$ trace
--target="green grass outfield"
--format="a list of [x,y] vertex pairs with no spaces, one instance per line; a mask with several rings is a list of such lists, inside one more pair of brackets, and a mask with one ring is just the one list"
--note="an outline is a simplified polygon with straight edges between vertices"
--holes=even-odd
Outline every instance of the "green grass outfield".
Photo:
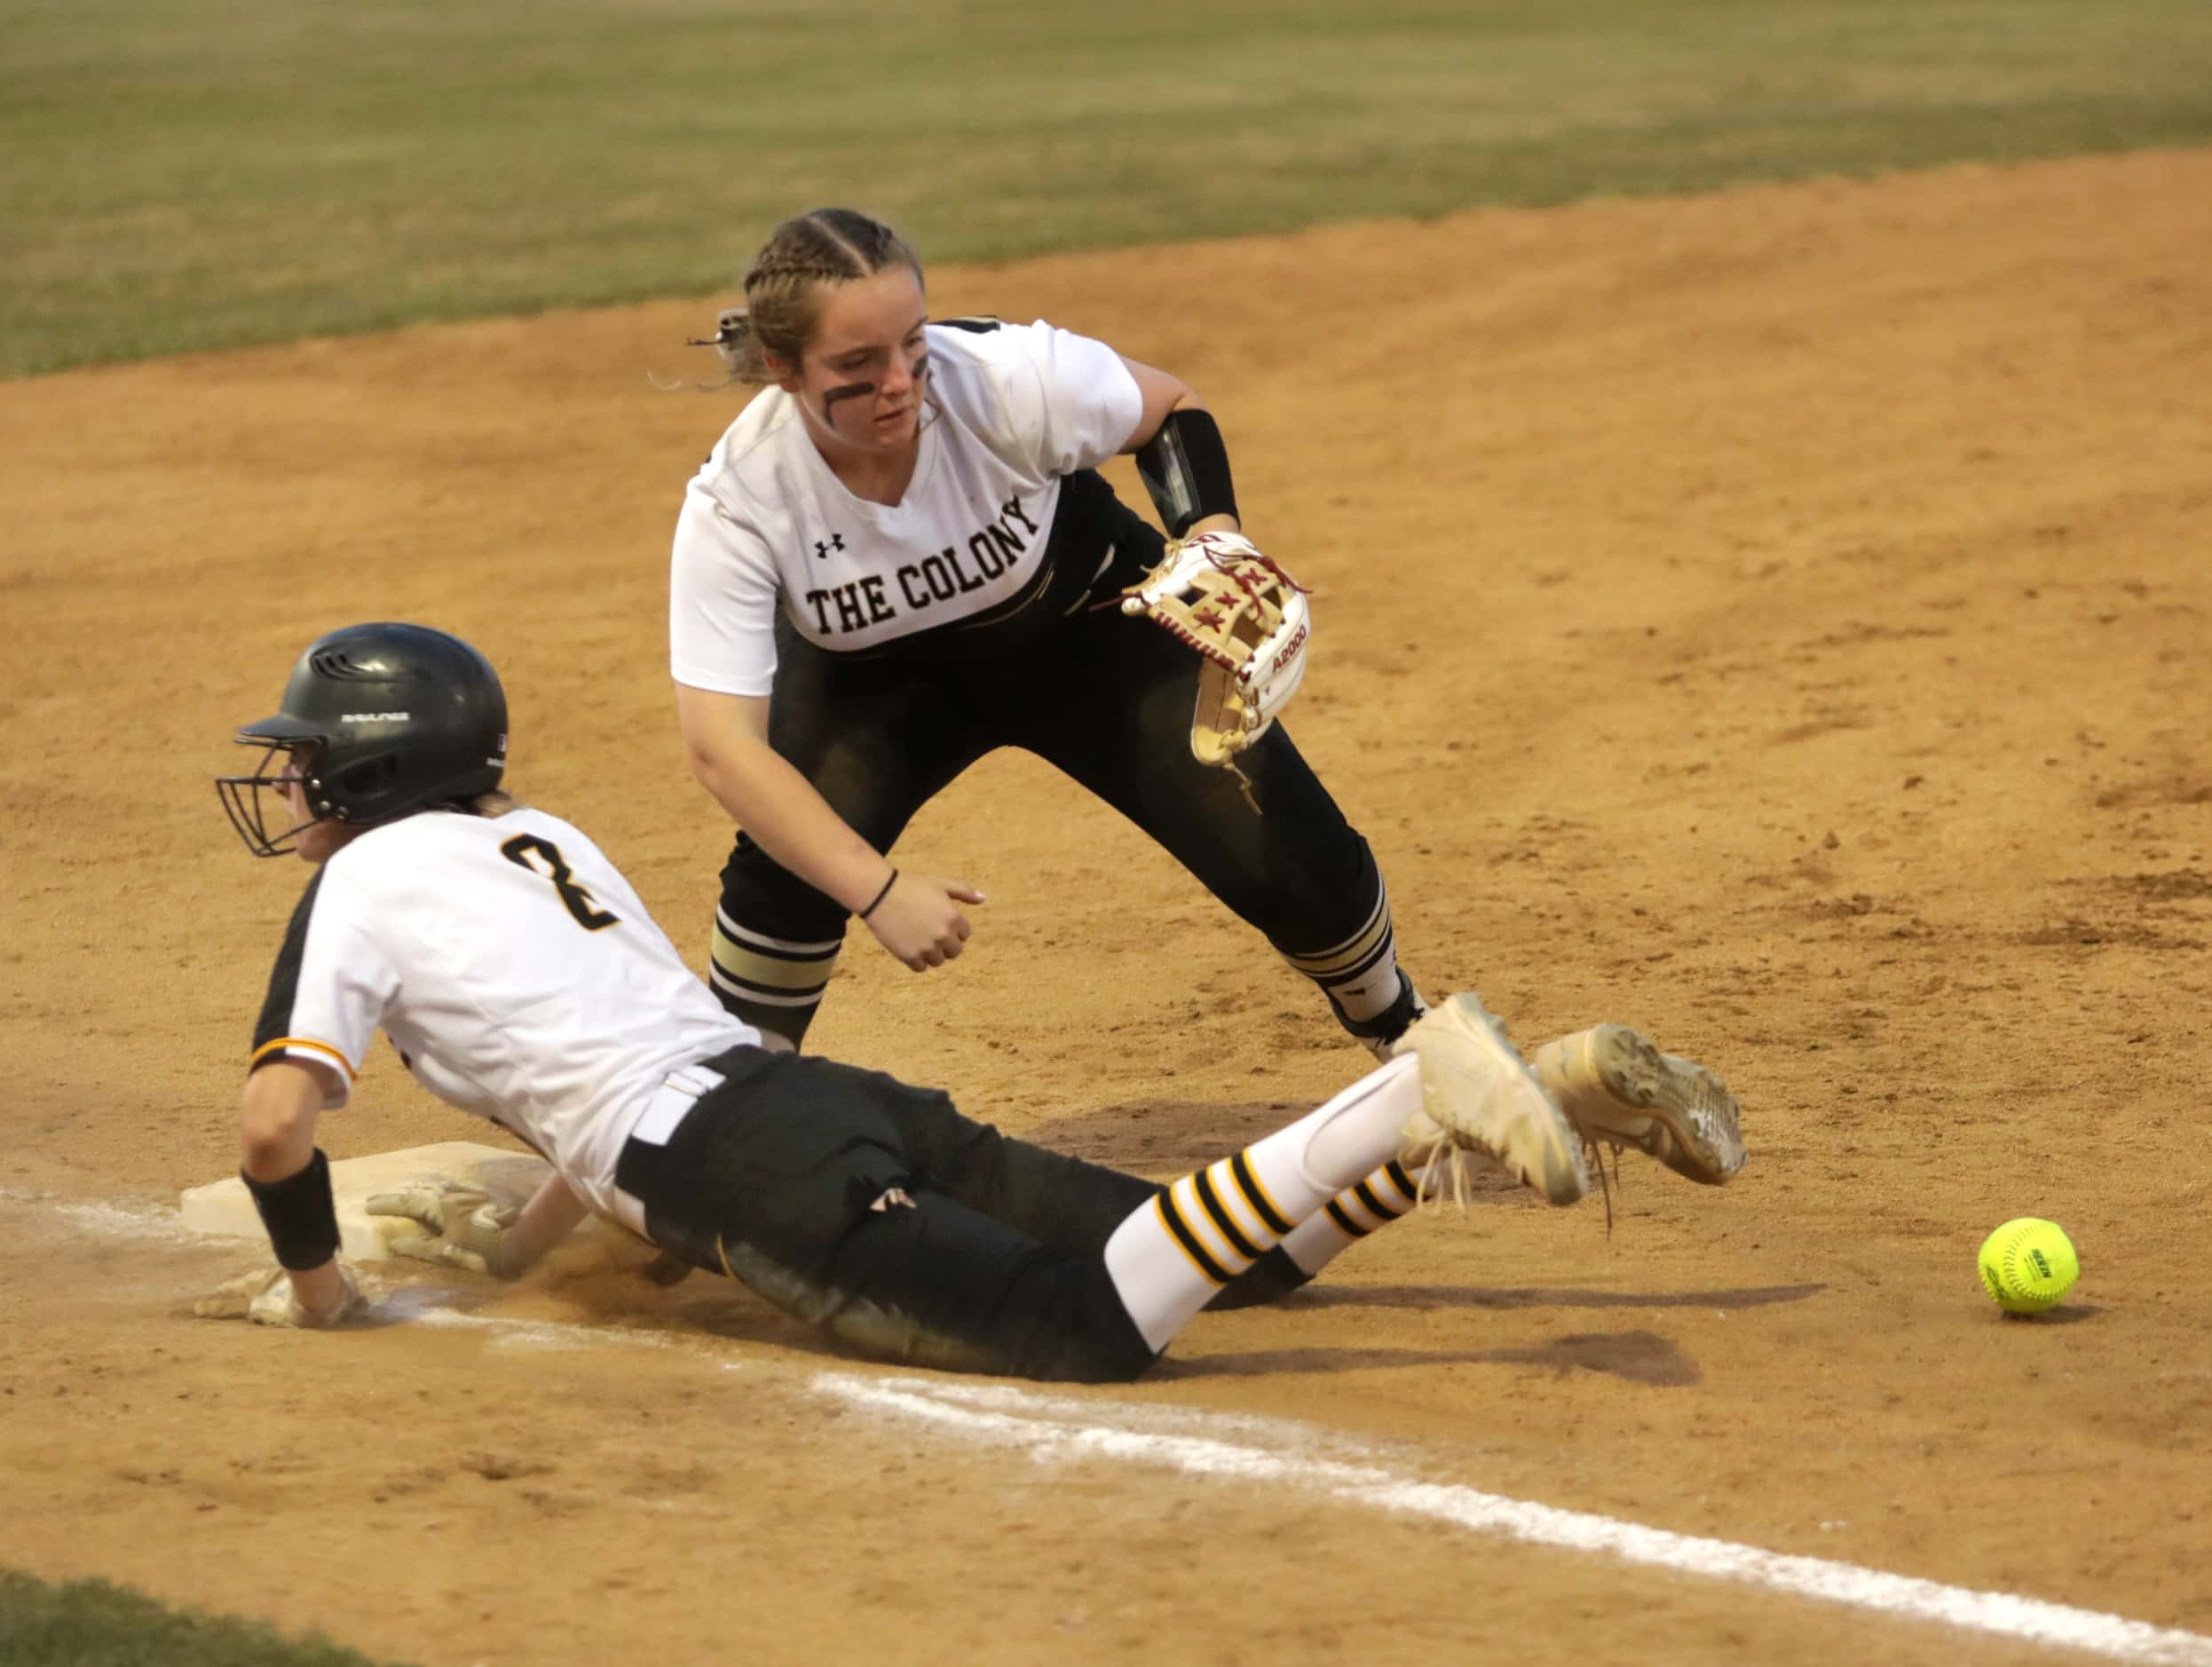
[[[776,219],[825,201],[851,202],[892,217],[940,261],[1276,231],[1326,220],[1712,188],[1737,182],[2212,141],[2212,0],[1177,0],[1062,7],[1041,0],[0,0],[0,376],[183,351],[723,288]],[[0,1569],[0,1661],[20,1667],[368,1667],[338,1647],[170,1608],[97,1581],[51,1585]]]
[[0,1568],[0,1660],[12,1667],[378,1667],[370,1659],[314,1637],[292,1641],[263,1625],[161,1607],[149,1600],[98,1579],[49,1584]]
[[2212,131],[2212,4],[2204,0],[1126,0],[1092,8],[1000,0],[5,0],[0,48],[0,375],[193,349],[716,288],[784,215],[829,201],[872,208],[908,229],[934,260],[1274,231],[1329,219],[1715,187],[1735,181],[2203,142]]

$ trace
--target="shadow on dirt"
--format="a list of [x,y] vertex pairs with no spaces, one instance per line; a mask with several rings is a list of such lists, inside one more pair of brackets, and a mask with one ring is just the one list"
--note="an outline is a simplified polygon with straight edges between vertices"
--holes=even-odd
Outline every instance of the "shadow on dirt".
[[2034,1326],[2066,1324],[2087,1322],[2105,1312],[2099,1305],[2082,1303],[2066,1305],[2040,1313],[2031,1314],[2005,1314],[2000,1316],[2004,1323]]
[[1546,1368],[1560,1376],[1585,1371],[1654,1387],[1687,1387],[1702,1381],[1702,1370],[1671,1341],[1652,1331],[1633,1331],[1604,1334],[1569,1334],[1536,1346],[1460,1351],[1306,1347],[1211,1355],[1193,1362],[1167,1357],[1153,1373],[1157,1380],[1224,1376],[1254,1376],[1284,1372],[1319,1372],[1457,1364],[1489,1364]]
[[1284,1300],[1284,1306],[1298,1308],[1363,1307],[1415,1308],[1468,1308],[1505,1310],[1552,1308],[1707,1308],[1727,1310],[1805,1300],[1827,1289],[1823,1284],[1816,1284],[1679,1292],[1613,1292],[1569,1288],[1490,1288],[1437,1285],[1345,1286],[1307,1287]]
[[[1284,1101],[1258,1101],[1229,1105],[1210,1105],[1197,1102],[1161,1100],[1107,1105],[1083,1114],[1060,1117],[1019,1131],[1018,1138],[1091,1162],[1155,1179],[1166,1179],[1205,1166],[1273,1132],[1312,1109],[1309,1104]],[[1486,1159],[1469,1154],[1467,1202],[1471,1204],[1533,1204],[1529,1189]]]

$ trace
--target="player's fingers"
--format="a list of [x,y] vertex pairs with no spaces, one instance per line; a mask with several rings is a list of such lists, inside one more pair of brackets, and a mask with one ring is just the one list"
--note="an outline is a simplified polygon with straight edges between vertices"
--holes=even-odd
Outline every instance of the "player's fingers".
[[435,1259],[448,1266],[455,1267],[474,1274],[486,1275],[490,1271],[486,1257],[446,1241],[442,1244]]
[[245,1312],[244,1317],[250,1323],[291,1328],[298,1323],[293,1309],[295,1301],[288,1276],[273,1282],[253,1299]]
[[952,922],[951,930],[952,936],[957,941],[964,943],[972,934],[972,926],[965,915],[956,913]]
[[368,1223],[389,1247],[398,1241],[435,1238],[443,1232],[441,1222],[408,1214],[388,1213],[373,1216]]
[[486,1201],[473,1210],[468,1217],[468,1227],[477,1235],[495,1237],[512,1227],[522,1213],[519,1205],[497,1204]]
[[965,881],[951,881],[945,888],[948,897],[963,903],[978,905],[988,903],[987,896],[969,883]]
[[445,1204],[438,1189],[428,1187],[415,1187],[397,1192],[372,1195],[365,1201],[364,1209],[368,1215],[399,1218],[420,1226],[434,1234],[443,1232],[446,1221]]

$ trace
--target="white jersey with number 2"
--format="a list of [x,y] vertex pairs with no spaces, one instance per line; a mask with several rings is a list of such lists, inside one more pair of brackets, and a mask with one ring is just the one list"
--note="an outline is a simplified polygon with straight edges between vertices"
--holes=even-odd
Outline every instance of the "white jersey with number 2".
[[726,1014],[650,917],[632,888],[590,839],[569,823],[533,809],[492,817],[429,811],[366,831],[324,862],[295,912],[255,1036],[253,1065],[282,1056],[320,1063],[341,1080],[331,1104],[343,1104],[380,1026],[389,1034],[412,1075],[444,1102],[505,1126],[540,1151],[593,1209],[615,1214],[613,1172],[626,1138],[669,1071],[759,1039],[758,1032]]

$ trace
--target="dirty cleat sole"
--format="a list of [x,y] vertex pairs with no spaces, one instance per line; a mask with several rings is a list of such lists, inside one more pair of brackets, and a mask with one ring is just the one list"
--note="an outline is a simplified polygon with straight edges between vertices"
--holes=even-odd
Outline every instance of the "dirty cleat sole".
[[1457,1145],[1485,1153],[1555,1205],[1571,1205],[1584,1197],[1591,1187],[1582,1136],[1474,995],[1458,993],[1438,1004],[1407,1031],[1396,1052],[1418,1056],[1426,1113]]
[[1718,1186],[1742,1169],[1746,1161],[1738,1103],[1717,1074],[1692,1062],[1664,1054],[1644,1035],[1624,1025],[1608,1023],[1567,1037],[1539,1050],[1535,1063],[1537,1073],[1580,1133],[1588,1140],[1635,1148],[1695,1182]]

